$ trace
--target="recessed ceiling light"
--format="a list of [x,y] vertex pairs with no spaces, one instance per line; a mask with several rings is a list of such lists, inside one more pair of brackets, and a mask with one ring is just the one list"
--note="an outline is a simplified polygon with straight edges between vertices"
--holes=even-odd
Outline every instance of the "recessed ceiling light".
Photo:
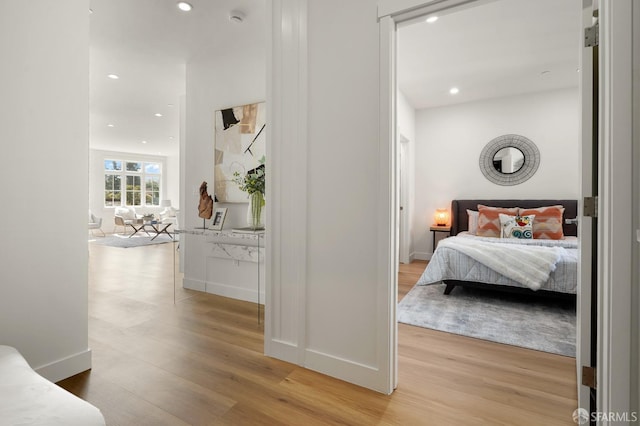
[[140,142],[143,144],[146,144],[147,142],[148,141],[144,140]]
[[108,78],[116,80],[119,79],[119,76],[115,74],[108,74],[107,76]]
[[180,10],[185,11],[191,11],[192,9],[193,8],[191,4],[187,2],[185,2],[181,1],[177,3],[177,6]]
[[166,105],[169,107],[173,107],[175,105],[170,103]]
[[551,71],[547,70],[543,71],[539,74],[542,76],[545,76],[551,73]]
[[450,94],[454,95],[459,93],[459,89],[456,87],[452,87],[449,91]]
[[93,14],[93,10],[91,9],[89,9],[89,14]]
[[172,136],[170,136],[169,139],[172,140],[175,138]]
[[157,117],[161,117],[164,115],[160,113],[158,113],[153,114]]
[[578,69],[577,67],[576,72],[578,72],[579,74],[580,70],[579,67]]
[[425,20],[427,21],[425,22],[429,23],[433,23],[437,21],[438,19],[438,17],[436,16],[431,16]]
[[110,128],[114,127],[114,124],[109,123],[108,125],[107,123],[107,127],[112,127]]

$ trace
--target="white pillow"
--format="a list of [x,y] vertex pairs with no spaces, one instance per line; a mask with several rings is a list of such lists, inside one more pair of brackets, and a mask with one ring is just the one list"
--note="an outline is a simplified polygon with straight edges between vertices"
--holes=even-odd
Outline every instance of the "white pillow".
[[114,214],[120,216],[125,220],[129,220],[136,219],[135,214],[133,210],[127,207],[117,207],[114,212]]
[[468,215],[468,232],[473,235],[477,235],[478,216],[479,212],[467,209],[466,211]]
[[499,216],[501,227],[501,231],[500,238],[533,239],[533,224],[535,215],[517,216],[506,215],[501,213]]

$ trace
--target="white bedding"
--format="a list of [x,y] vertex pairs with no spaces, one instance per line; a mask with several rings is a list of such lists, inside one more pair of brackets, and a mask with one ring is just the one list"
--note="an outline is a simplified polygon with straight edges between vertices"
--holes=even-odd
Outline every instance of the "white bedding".
[[[577,237],[568,237],[563,240],[527,240],[487,238],[474,236],[467,233],[462,233],[458,236],[445,239],[440,242],[418,284],[423,285],[449,280],[468,281],[525,288],[575,294],[577,285]],[[526,252],[532,252],[532,258],[526,256]]]
[[12,347],[0,345],[0,425],[43,426],[104,426],[105,422],[103,416],[97,408],[45,379],[32,370],[19,352]]

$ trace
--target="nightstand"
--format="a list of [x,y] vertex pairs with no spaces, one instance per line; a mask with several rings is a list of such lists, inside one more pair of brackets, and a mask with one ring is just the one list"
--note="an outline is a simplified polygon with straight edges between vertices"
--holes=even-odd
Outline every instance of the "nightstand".
[[[432,232],[433,240],[432,238],[433,243],[432,247],[434,252],[437,245],[437,244],[440,240],[450,236],[451,227],[449,226],[437,226],[435,225],[430,227],[430,231]],[[439,234],[437,241],[436,238],[436,234]]]

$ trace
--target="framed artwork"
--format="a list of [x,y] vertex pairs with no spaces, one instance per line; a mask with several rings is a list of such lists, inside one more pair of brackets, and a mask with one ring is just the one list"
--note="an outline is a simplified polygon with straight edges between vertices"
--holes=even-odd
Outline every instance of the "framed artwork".
[[266,102],[259,102],[215,111],[214,176],[214,193],[216,202],[233,203],[248,203],[248,194],[240,190],[237,183],[233,181],[235,171],[243,176],[249,171],[260,166],[260,160],[264,159],[266,148]]
[[214,211],[212,219],[212,223],[209,228],[209,229],[214,230],[222,230],[224,222],[227,212],[227,208],[216,208]]

